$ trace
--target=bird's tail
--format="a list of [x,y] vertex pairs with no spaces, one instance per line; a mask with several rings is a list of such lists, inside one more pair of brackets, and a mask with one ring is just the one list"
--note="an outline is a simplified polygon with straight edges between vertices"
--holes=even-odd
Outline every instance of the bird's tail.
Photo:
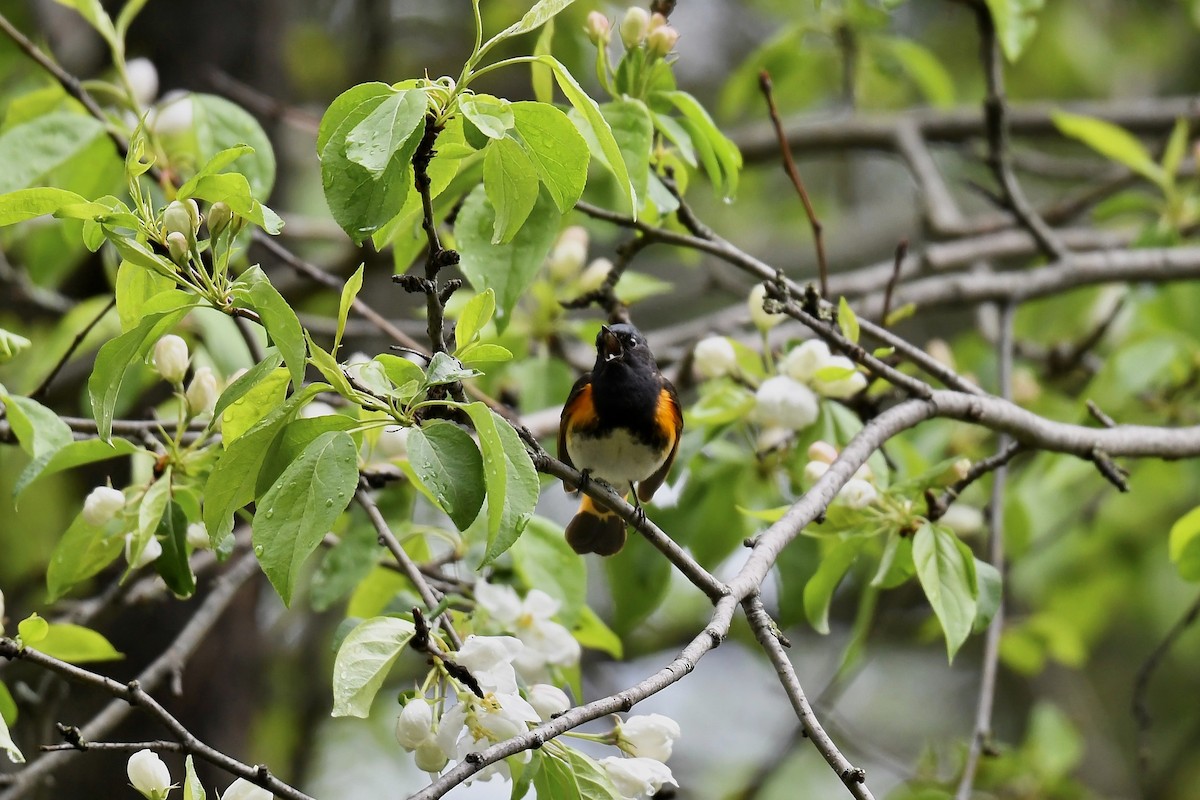
[[595,553],[602,556],[614,555],[621,550],[626,540],[626,521],[609,509],[596,503],[588,496],[584,494],[578,511],[566,528],[566,541],[578,554]]

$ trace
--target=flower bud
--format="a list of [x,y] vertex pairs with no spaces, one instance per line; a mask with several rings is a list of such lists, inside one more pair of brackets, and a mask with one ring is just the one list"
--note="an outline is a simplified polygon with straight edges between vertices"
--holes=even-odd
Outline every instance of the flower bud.
[[403,426],[391,426],[381,431],[375,446],[373,454],[377,458],[385,460],[402,459],[407,457],[407,439],[411,429]]
[[650,797],[657,793],[664,784],[678,786],[669,768],[665,764],[650,758],[625,758],[607,757],[599,762],[618,791],[623,797],[630,798]]
[[127,774],[132,787],[149,800],[162,800],[166,798],[172,786],[170,773],[166,765],[157,754],[147,749],[142,749],[133,754],[129,759],[127,765]]
[[587,18],[584,30],[589,40],[594,44],[601,46],[608,43],[611,35],[611,24],[607,17],[602,13],[598,11],[591,11]]
[[186,373],[189,359],[187,344],[180,336],[169,334],[159,339],[154,348],[153,357],[155,368],[163,379],[174,385],[179,385]]
[[719,336],[705,337],[697,343],[693,352],[693,365],[696,372],[701,378],[710,379],[734,373],[737,369],[737,362],[736,353],[732,344],[728,338]]
[[809,339],[788,351],[780,366],[780,371],[798,381],[805,383],[811,382],[816,372],[824,366],[831,357],[831,353],[828,346],[822,339]]
[[212,543],[206,527],[203,522],[197,522],[188,525],[186,529],[186,543],[195,550],[199,550],[208,549]]
[[183,92],[171,92],[150,111],[147,117],[147,126],[160,135],[173,135],[183,133],[191,130],[194,122],[194,110],[191,95]]
[[101,526],[106,524],[116,516],[125,506],[125,497],[122,492],[107,486],[95,488],[85,499],[82,514],[85,521],[89,524],[95,526]]
[[168,235],[175,232],[181,233],[190,240],[194,239],[200,220],[198,206],[193,199],[182,201],[176,200],[169,204],[163,214],[163,226]]
[[852,478],[842,487],[837,496],[838,500],[851,509],[861,509],[871,504],[878,497],[875,487],[867,481],[857,478]]
[[794,437],[794,431],[787,428],[776,426],[763,428],[756,440],[756,453],[764,454],[787,447]]
[[212,412],[220,393],[217,379],[212,369],[208,367],[200,367],[196,372],[186,392],[186,399],[191,416],[198,416]]
[[653,12],[650,17],[648,28],[648,34],[668,24],[668,18],[659,12]]
[[177,231],[173,231],[166,236],[166,243],[169,255],[172,261],[179,266],[185,265],[189,258],[189,243],[186,236],[182,233]]
[[134,539],[133,534],[127,534],[125,538],[125,557],[132,569],[137,569],[151,563],[162,555],[163,547],[157,538],[151,537],[147,542],[140,553],[136,555],[136,561],[132,551]]
[[677,722],[670,718],[660,714],[634,715],[616,726],[618,748],[633,756],[653,759],[660,762],[666,762],[672,754],[673,744],[681,736],[681,729]]
[[786,376],[775,376],[763,382],[756,393],[756,405],[751,415],[755,420],[769,427],[775,426],[796,430],[804,429],[815,422],[819,413],[818,399],[809,388]]
[[835,378],[831,380],[822,379],[819,375],[814,375],[813,388],[824,396],[842,399],[846,399],[863,390],[867,384],[866,376],[857,370],[856,365],[849,358],[842,356],[829,356],[820,369],[833,369],[846,373],[843,377]]
[[807,454],[810,460],[831,464],[835,461],[838,456],[838,450],[832,445],[824,441],[819,440],[812,443],[807,450]]
[[653,58],[659,58],[664,57],[672,51],[679,38],[679,32],[670,25],[664,25],[650,31],[647,38],[647,52]]
[[213,204],[210,208],[207,218],[208,226],[210,237],[215,238],[219,236],[230,224],[233,218],[233,213],[230,207],[225,203],[220,201]]
[[587,230],[581,226],[568,226],[559,236],[549,257],[549,271],[552,278],[559,282],[565,282],[577,276],[586,261],[589,239]]
[[238,777],[221,796],[221,800],[274,800],[271,792],[244,779]]
[[127,62],[125,66],[128,81],[139,104],[146,105],[152,102],[157,97],[159,85],[159,77],[153,62],[145,58],[135,58]]
[[782,322],[786,315],[779,313],[772,313],[765,310],[763,303],[767,296],[765,284],[758,284],[750,291],[748,303],[751,319],[756,327],[764,333]]
[[542,721],[547,721],[560,714],[564,713],[571,707],[571,703],[567,695],[555,685],[540,683],[532,686],[528,691],[528,701],[535,710]]
[[429,738],[416,747],[414,754],[414,760],[417,767],[426,772],[436,773],[441,771],[449,761],[447,755],[435,739]]
[[409,751],[414,750],[433,735],[433,718],[431,706],[424,697],[416,697],[405,704],[396,722],[395,733],[396,738],[400,745]]
[[805,482],[810,485],[815,484],[829,469],[830,465],[826,462],[813,460],[807,463],[804,469],[803,474]]
[[642,44],[646,37],[650,22],[650,15],[648,11],[637,6],[628,8],[620,24],[620,36],[626,49],[631,50]]
[[579,288],[581,292],[585,293],[598,290],[609,276],[613,268],[612,262],[606,258],[597,258],[588,265],[579,276]]

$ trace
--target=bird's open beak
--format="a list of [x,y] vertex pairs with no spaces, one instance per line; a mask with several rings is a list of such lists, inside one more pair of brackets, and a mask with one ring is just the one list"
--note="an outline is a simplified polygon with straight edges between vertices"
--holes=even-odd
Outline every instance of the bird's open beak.
[[614,360],[620,360],[623,356],[623,347],[621,341],[611,330],[608,326],[602,326],[600,340],[602,353],[606,362],[610,362]]

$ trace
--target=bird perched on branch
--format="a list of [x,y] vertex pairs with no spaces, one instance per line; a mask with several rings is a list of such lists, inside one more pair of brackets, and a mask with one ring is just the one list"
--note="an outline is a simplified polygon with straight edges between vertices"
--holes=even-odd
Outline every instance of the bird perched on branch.
[[[562,411],[558,443],[559,459],[583,472],[584,480],[598,479],[623,492],[628,487],[640,512],[640,502],[649,501],[666,477],[675,457],[684,423],[676,389],[661,374],[643,335],[631,324],[622,323],[602,327],[596,339],[597,355],[593,371],[582,376],[574,385]],[[626,540],[626,522],[613,511],[584,494],[579,510],[566,528],[566,540],[576,552],[612,555],[620,551]]]

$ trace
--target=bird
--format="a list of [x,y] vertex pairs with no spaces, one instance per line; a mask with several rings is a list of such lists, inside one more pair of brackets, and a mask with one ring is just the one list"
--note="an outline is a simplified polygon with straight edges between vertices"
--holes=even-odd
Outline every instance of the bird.
[[[590,479],[599,479],[624,495],[627,486],[641,515],[641,501],[649,501],[668,474],[677,453],[684,422],[676,389],[660,372],[643,335],[630,323],[603,325],[596,339],[597,354],[593,370],[581,376],[572,387],[559,420],[558,454],[561,461],[582,472],[581,491]],[[565,530],[567,543],[579,554],[615,555],[626,542],[626,522],[610,509],[584,494],[579,509]]]

